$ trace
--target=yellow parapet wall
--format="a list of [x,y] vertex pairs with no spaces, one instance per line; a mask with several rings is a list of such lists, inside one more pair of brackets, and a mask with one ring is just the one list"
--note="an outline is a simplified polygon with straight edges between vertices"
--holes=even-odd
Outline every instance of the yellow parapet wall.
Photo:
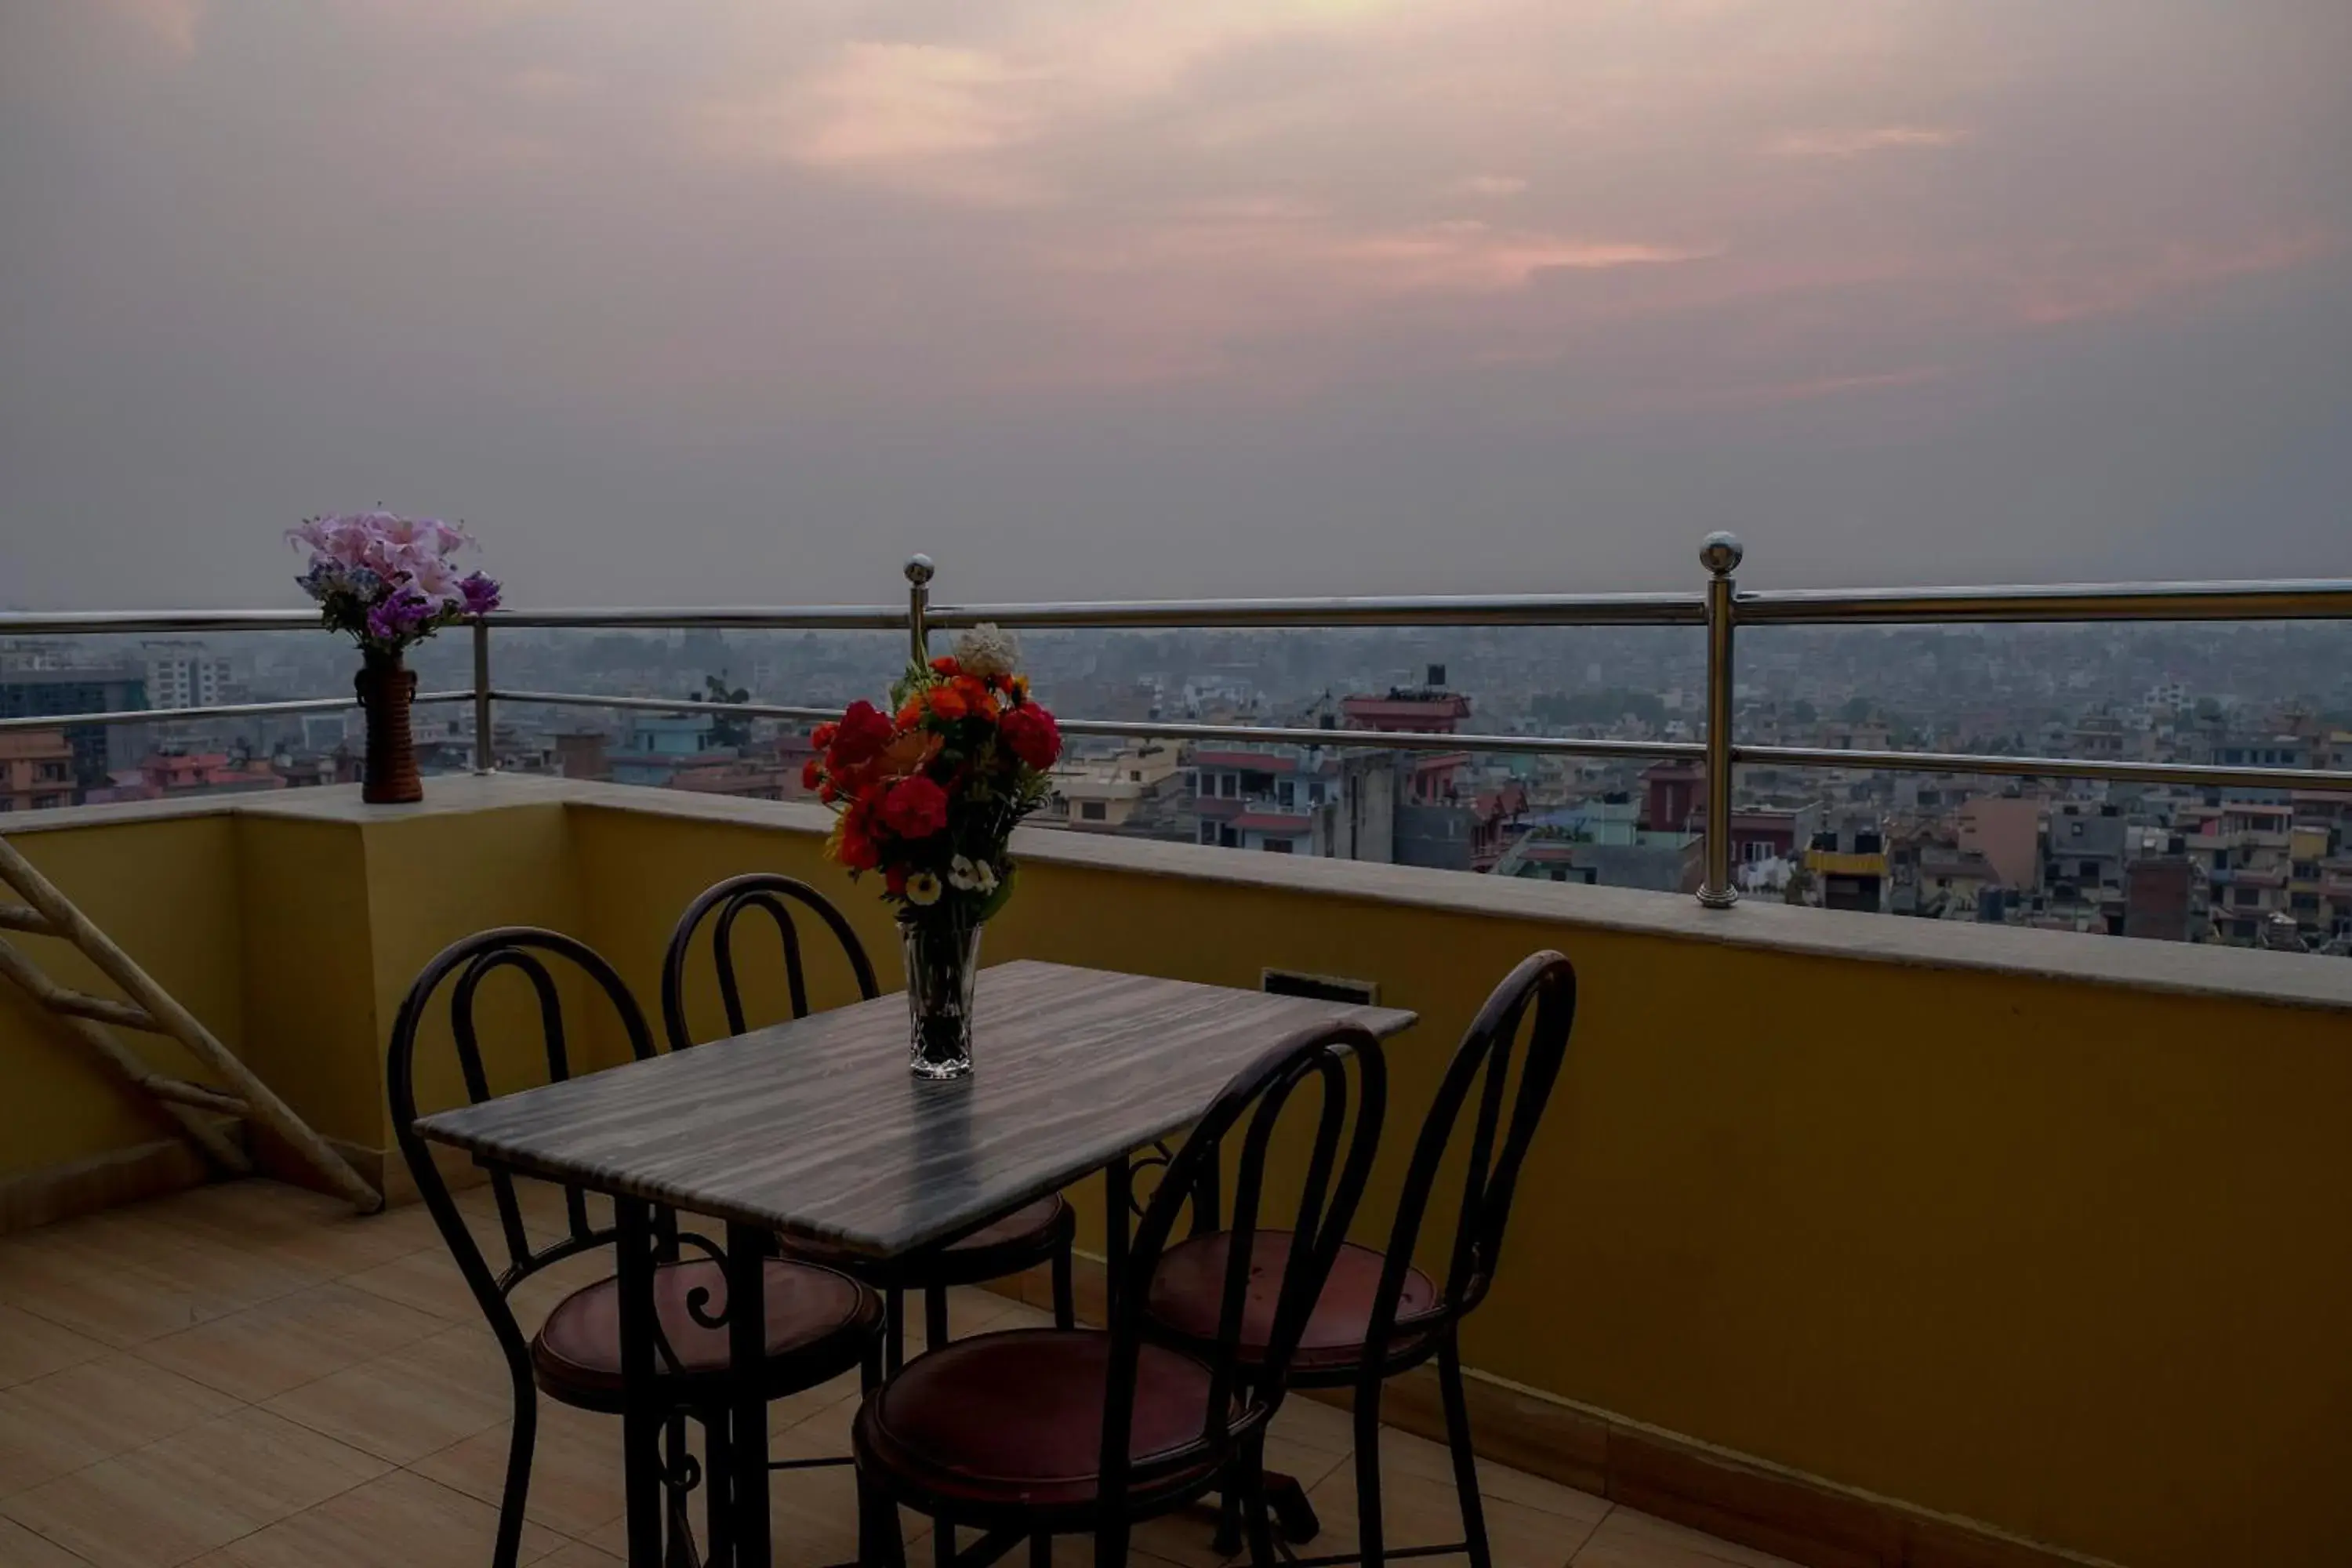
[[[1266,966],[1369,980],[1424,1022],[1391,1047],[1400,1118],[1412,1118],[1487,986],[1528,950],[1558,946],[1577,963],[1584,996],[1568,1071],[1528,1170],[1497,1290],[1467,1333],[1467,1359],[1493,1377],[1836,1483],[2112,1561],[2154,1568],[2352,1563],[2352,1258],[2341,1215],[2352,1182],[2352,983],[2324,961],[1758,907],[1709,915],[1683,899],[1151,846],[1032,835],[1019,897],[987,934],[985,958],[1038,957],[1254,987]],[[436,806],[408,815],[275,806],[176,821],[73,813],[15,840],[325,1132],[383,1150],[383,1039],[407,977],[446,941],[484,925],[527,921],[571,929],[614,960],[654,1014],[659,953],[679,908],[709,881],[748,868],[791,871],[838,894],[888,983],[897,967],[885,910],[820,860],[810,811],[522,781],[435,781]],[[0,1176],[158,1136],[22,1010],[0,999]],[[846,995],[845,973],[819,968],[819,1000]],[[719,1030],[708,988],[697,988],[698,1031]],[[1381,1234],[1385,1186],[1359,1233]]]

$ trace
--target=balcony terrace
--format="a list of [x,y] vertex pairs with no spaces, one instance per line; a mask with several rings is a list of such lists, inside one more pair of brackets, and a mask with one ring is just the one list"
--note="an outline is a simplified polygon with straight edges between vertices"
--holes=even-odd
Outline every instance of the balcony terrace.
[[[1492,982],[1528,951],[1558,946],[1577,962],[1584,993],[1566,1079],[1532,1158],[1500,1282],[1464,1339],[1505,1568],[1772,1562],[1850,1565],[2341,1563],[2352,1541],[2352,1252],[2329,1243],[2352,1173],[2341,1108],[2352,1100],[2352,967],[2273,953],[1885,918],[1391,867],[1031,831],[1022,894],[990,931],[990,959],[1039,958],[1255,988],[1268,967],[1368,981],[1424,1021],[1391,1048],[1406,1116]],[[61,1565],[483,1563],[501,1386],[430,1227],[401,1197],[382,1079],[390,1016],[412,975],[446,941],[493,923],[542,923],[582,936],[649,996],[671,921],[695,892],[730,872],[773,868],[824,886],[876,947],[887,914],[821,859],[816,808],[493,774],[433,779],[423,806],[367,808],[342,787],[25,813],[9,838],[396,1203],[373,1218],[271,1183],[207,1185],[189,1147],[9,992],[0,992],[0,1563]],[[551,1412],[530,1549],[565,1568],[600,1563],[620,1505],[594,1422]],[[780,1537],[814,1562],[840,1557],[848,1504],[791,1475],[779,1481]],[[1337,1473],[1331,1413],[1299,1403],[1286,1418],[1287,1468]],[[841,1407],[779,1409],[786,1443],[836,1441]],[[1387,1407],[1400,1426],[1430,1429],[1434,1391],[1406,1379]],[[1200,1563],[1207,1532],[1166,1527],[1145,1546],[1158,1557]],[[1360,1230],[1379,1230],[1397,1172],[1384,1171]],[[98,985],[68,952],[51,966],[63,984]],[[967,1295],[967,1321],[1021,1307]],[[1099,1189],[1071,1194],[1098,1235]],[[250,1128],[263,1166],[293,1169]]]

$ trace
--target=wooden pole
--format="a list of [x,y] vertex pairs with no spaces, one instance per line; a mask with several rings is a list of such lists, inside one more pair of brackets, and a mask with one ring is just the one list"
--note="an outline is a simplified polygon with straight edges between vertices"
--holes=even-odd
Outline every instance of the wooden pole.
[[[134,1089],[146,1092],[153,1074],[147,1065],[104,1027],[84,1018],[46,1008],[44,994],[57,988],[44,973],[12,944],[0,940],[0,975],[16,984],[55,1018],[59,1026],[89,1048]],[[159,1108],[173,1118],[208,1157],[228,1171],[242,1174],[252,1170],[247,1156],[212,1118],[191,1106],[158,1098]]]
[[227,1082],[256,1120],[297,1153],[337,1192],[364,1214],[382,1209],[383,1197],[198,1020],[108,937],[4,838],[0,839],[0,875],[64,938],[88,957],[154,1021],[156,1030],[178,1040],[208,1069]]

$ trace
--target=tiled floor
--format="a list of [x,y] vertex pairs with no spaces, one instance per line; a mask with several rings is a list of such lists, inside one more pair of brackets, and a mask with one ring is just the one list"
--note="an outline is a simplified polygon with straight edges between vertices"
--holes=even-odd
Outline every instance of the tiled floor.
[[[488,1563],[509,1415],[505,1366],[427,1215],[415,1207],[361,1220],[331,1199],[255,1180],[224,1184],[0,1239],[0,1563],[8,1568],[480,1568]],[[1718,1568],[1780,1562],[1535,1478],[1487,1465],[1483,1479],[1497,1568]],[[544,1568],[614,1568],[623,1543],[617,1421],[543,1404],[523,1558]],[[1338,1410],[1293,1399],[1277,1425],[1272,1460],[1308,1483],[1327,1528],[1315,1551],[1343,1550],[1355,1532],[1349,1421]],[[792,1568],[845,1560],[853,1551],[851,1481],[845,1469],[780,1472],[773,1482],[778,1563]],[[1394,1432],[1383,1443],[1390,1541],[1451,1540],[1458,1531],[1444,1450]],[[772,1407],[775,1457],[845,1452],[855,1376]],[[1205,1517],[1178,1516],[1149,1523],[1136,1538],[1143,1568],[1216,1568]],[[528,1331],[560,1296],[609,1267],[592,1256],[568,1261],[517,1291],[517,1310]],[[957,1335],[1043,1318],[1004,1298],[958,1291],[950,1323]],[[1089,1542],[1058,1542],[1057,1561],[1084,1562]],[[910,1542],[928,1534],[928,1521],[907,1516]],[[486,1192],[463,1200],[487,1219]],[[909,1563],[930,1563],[927,1540]]]

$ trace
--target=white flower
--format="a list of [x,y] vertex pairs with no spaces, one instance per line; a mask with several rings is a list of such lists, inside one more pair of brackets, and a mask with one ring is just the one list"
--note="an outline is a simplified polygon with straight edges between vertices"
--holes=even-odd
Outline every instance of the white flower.
[[1016,638],[992,623],[982,623],[962,633],[955,647],[954,655],[962,671],[976,677],[1010,676],[1018,665],[1019,647]]
[[948,879],[950,885],[960,890],[970,891],[982,889],[980,870],[969,858],[958,855],[951,859]]
[[905,889],[906,898],[910,904],[919,907],[928,907],[938,902],[941,895],[941,883],[934,873],[925,870],[913,872],[907,879]]
[[976,865],[976,879],[977,890],[984,894],[994,891],[999,882],[998,875],[992,865],[984,860]]

